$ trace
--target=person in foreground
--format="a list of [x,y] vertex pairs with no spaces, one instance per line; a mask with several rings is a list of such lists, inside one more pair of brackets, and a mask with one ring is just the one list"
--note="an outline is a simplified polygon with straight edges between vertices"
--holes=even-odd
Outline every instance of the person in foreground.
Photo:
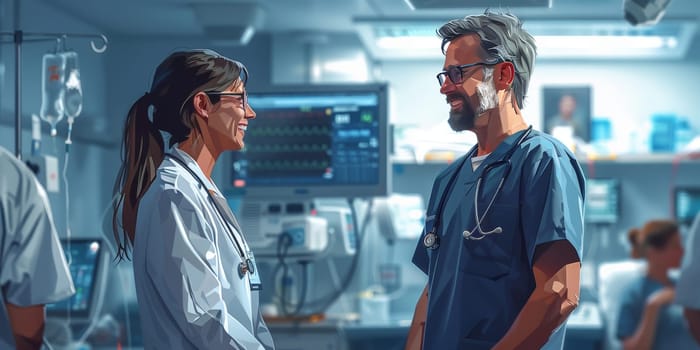
[[124,130],[123,165],[114,188],[121,197],[114,209],[114,234],[119,246],[119,258],[128,258],[129,246],[133,246],[133,266],[145,348],[152,349],[274,349],[273,341],[260,312],[259,303],[260,280],[254,259],[236,219],[211,177],[216,160],[224,151],[243,149],[246,129],[255,112],[248,104],[245,87],[248,77],[247,70],[241,63],[222,56],[212,50],[191,50],[172,53],[158,66],[149,91],[137,100],[130,109]]
[[38,349],[42,347],[45,325],[45,304],[55,303],[73,295],[75,290],[66,259],[53,222],[51,210],[46,192],[29,168],[5,149],[0,147],[0,168],[2,172],[0,179],[0,284],[2,288],[0,295],[0,349],[14,349],[23,350]]
[[681,272],[676,288],[676,302],[684,307],[684,315],[688,323],[689,329],[697,344],[700,344],[700,297],[698,297],[698,291],[700,288],[700,212],[698,212],[690,229],[687,241],[687,249],[682,267]]
[[437,76],[441,91],[450,107],[448,122],[453,130],[475,132],[478,143],[467,154],[451,164],[435,179],[428,207],[424,231],[413,255],[413,263],[428,275],[428,283],[418,301],[406,345],[406,349],[562,349],[565,330],[565,321],[578,304],[585,181],[580,166],[570,151],[553,138],[527,126],[521,113],[537,49],[533,37],[524,30],[519,19],[512,14],[488,12],[450,21],[437,30],[443,41],[444,67]]

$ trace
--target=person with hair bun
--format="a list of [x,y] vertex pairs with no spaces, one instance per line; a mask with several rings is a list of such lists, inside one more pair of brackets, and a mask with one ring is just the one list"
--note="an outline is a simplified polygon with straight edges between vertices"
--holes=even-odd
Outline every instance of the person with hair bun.
[[620,306],[615,334],[622,343],[624,349],[698,349],[684,323],[681,306],[673,305],[675,294],[675,282],[669,275],[669,270],[679,267],[684,253],[678,226],[675,222],[667,220],[653,220],[648,222],[641,228],[633,228],[628,233],[628,239],[632,247],[631,258],[647,260],[646,272],[627,286],[621,295]]
[[156,69],[150,89],[133,104],[126,119],[122,149],[123,163],[114,187],[119,199],[114,208],[113,225],[119,259],[129,258],[129,251],[133,251],[133,267],[145,349],[250,349],[261,350],[274,349],[272,338],[261,316],[259,305],[260,279],[252,252],[235,217],[211,177],[217,159],[223,152],[242,150],[248,122],[257,116],[247,101],[245,86],[248,79],[248,72],[244,65],[210,50],[191,50],[171,53]]
[[640,230],[636,228],[634,228],[630,230],[629,229],[627,237],[631,248],[630,253],[631,258],[635,259],[639,259],[643,257],[642,256],[639,245],[637,239],[638,238],[640,234]]

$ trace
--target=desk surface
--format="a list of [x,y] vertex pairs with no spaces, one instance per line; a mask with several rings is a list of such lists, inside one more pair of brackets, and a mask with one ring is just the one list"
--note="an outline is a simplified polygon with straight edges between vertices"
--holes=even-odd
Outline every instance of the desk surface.
[[[283,331],[293,329],[297,329],[301,331],[323,330],[332,331],[339,329],[349,338],[361,337],[406,335],[411,322],[412,314],[408,313],[401,313],[392,315],[389,321],[382,322],[362,321],[351,321],[330,318],[318,323],[267,323],[273,335],[275,330]],[[590,302],[582,302],[570,316],[567,323],[567,333],[574,335],[578,334],[598,337],[602,338],[604,331],[603,321],[600,312],[596,303]]]

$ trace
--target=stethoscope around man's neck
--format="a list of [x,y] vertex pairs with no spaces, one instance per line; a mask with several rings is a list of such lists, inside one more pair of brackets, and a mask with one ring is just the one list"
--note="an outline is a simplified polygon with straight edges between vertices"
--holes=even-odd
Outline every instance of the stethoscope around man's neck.
[[[472,229],[463,231],[463,238],[470,240],[480,240],[491,234],[502,233],[503,230],[501,226],[497,226],[491,230],[485,232],[481,225],[488,214],[510,172],[512,166],[511,159],[512,155],[522,143],[530,134],[533,126],[529,126],[522,134],[517,141],[508,151],[501,160],[493,162],[487,165],[479,176],[477,182],[474,197],[474,212],[476,224]],[[425,235],[423,242],[425,247],[433,250],[439,247],[440,236],[438,234],[445,202],[461,170],[465,164],[476,152],[478,145],[475,145],[454,171],[441,195],[435,215],[435,223],[430,232]],[[507,166],[506,167],[497,187],[483,215],[479,216],[478,201],[482,181],[491,170],[503,165]]]
[[255,265],[248,256],[245,250],[241,245],[236,238],[236,236],[218,205],[217,202],[201,178],[183,161],[174,155],[166,153],[165,156],[172,159],[190,173],[205,190],[219,216],[222,220],[226,228],[230,235],[232,240],[238,251],[241,261],[238,267],[238,273],[240,278],[244,277],[246,273],[254,273]]

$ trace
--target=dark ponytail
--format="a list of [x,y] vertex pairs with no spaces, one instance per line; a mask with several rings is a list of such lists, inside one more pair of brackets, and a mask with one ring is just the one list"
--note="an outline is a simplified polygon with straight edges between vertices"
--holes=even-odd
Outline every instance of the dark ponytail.
[[[148,111],[151,105],[152,95],[147,93],[133,104],[129,111],[125,125],[121,152],[122,164],[115,186],[115,192],[119,192],[120,196],[113,211],[113,231],[118,248],[117,259],[129,258],[127,246],[129,242],[133,243],[135,237],[136,211],[141,198],[154,179],[157,169],[164,157],[163,140],[160,132],[149,119]],[[121,208],[122,237],[119,237],[118,222],[118,212]]]
[[640,230],[636,228],[634,228],[630,230],[629,229],[627,237],[631,247],[630,257],[634,259],[638,259],[643,257],[641,246],[639,242]]

